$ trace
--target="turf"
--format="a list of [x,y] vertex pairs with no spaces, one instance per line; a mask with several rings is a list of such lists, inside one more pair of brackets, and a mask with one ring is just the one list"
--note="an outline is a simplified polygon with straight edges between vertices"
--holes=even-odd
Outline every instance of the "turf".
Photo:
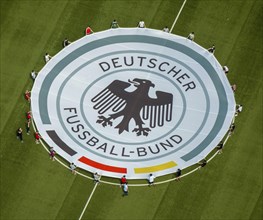
[[[256,0],[233,1],[188,0],[172,33],[185,36],[194,30],[196,42],[206,48],[213,44],[217,45],[215,55],[220,63],[230,66],[229,81],[237,84],[236,101],[244,105],[244,110],[236,119],[236,131],[229,140],[222,154],[213,159],[205,168],[186,177],[180,182],[173,182],[153,187],[130,187],[130,196],[123,198],[119,187],[102,184],[98,186],[90,203],[82,219],[209,219],[245,219],[263,219],[262,208],[262,49],[263,32],[262,27],[262,1]],[[148,28],[161,29],[165,26],[171,26],[183,2],[170,0],[118,1],[103,0],[97,1],[54,1],[17,0],[7,1],[1,0],[1,49],[1,122],[0,126],[1,138],[1,220],[78,219],[83,208],[94,186],[93,182],[83,177],[73,175],[58,163],[50,160],[43,146],[35,144],[32,135],[25,135],[23,144],[16,139],[15,132],[18,127],[25,127],[25,114],[29,109],[29,105],[24,101],[23,92],[33,86],[28,74],[33,69],[39,71],[44,64],[43,55],[47,51],[54,56],[61,48],[62,41],[66,36],[72,41],[82,37],[86,26],[90,25],[95,32],[107,29],[113,19],[117,19],[121,27],[135,27],[140,18],[144,19]]]

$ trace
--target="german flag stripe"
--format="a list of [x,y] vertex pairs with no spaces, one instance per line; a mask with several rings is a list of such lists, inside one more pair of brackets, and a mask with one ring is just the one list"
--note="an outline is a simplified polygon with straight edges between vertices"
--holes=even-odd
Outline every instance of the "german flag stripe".
[[79,161],[90,166],[101,170],[117,173],[121,173],[126,174],[127,172],[127,168],[117,167],[104,164],[100,163],[99,163],[88,158],[84,156],[83,155],[80,159],[79,157]]

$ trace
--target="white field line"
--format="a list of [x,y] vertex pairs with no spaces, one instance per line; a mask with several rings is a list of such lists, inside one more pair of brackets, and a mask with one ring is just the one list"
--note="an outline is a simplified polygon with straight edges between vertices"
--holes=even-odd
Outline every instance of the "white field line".
[[184,0],[184,1],[175,19],[169,32],[170,34],[172,32],[175,25],[182,11],[187,0]]
[[83,216],[83,214],[84,214],[89,203],[97,187],[98,183],[99,182],[96,182],[94,187],[85,205],[80,216],[78,220],[81,220]]

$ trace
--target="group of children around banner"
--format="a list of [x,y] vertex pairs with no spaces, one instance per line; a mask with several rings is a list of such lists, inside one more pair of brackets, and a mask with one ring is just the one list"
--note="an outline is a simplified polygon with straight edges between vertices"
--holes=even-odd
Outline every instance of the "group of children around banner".
[[[125,175],[123,175],[120,180],[120,185],[123,191],[123,196],[128,196],[128,183]],[[30,135],[30,127],[32,120],[32,115],[30,110],[26,114],[26,127],[25,125],[27,135]],[[19,139],[22,144],[24,140],[23,137],[23,130],[20,126],[16,132],[17,139]],[[148,177],[148,186],[155,186],[154,182],[155,178],[154,174],[150,173]],[[30,105],[31,101],[31,91],[26,90],[24,94],[24,98]],[[219,142],[216,148],[218,152],[218,154],[222,154],[224,144],[223,140]],[[49,152],[50,159],[55,160],[55,155],[56,153],[53,147],[50,147]],[[76,170],[77,166],[72,162],[69,166],[70,171],[75,175],[77,172]],[[100,176],[96,171],[93,175],[93,179],[95,184],[100,182]],[[34,134],[36,144],[40,144],[41,135],[36,131]],[[182,172],[179,168],[175,174],[175,180],[180,181]],[[113,29],[120,27],[117,21],[114,19],[109,27]],[[235,115],[236,116],[242,112],[243,107],[241,104],[236,106],[236,110]],[[236,124],[232,123],[229,129],[228,135],[230,136],[234,133],[235,125]],[[37,72],[35,70],[31,70],[30,76],[34,82],[37,76]],[[62,47],[66,47],[72,43],[66,38],[62,41]],[[145,22],[143,20],[139,20],[137,27],[140,28],[146,28]],[[53,58],[47,52],[44,56],[45,63],[47,63]],[[205,158],[198,163],[199,169],[205,166],[207,162]],[[89,35],[94,33],[89,25],[85,30],[85,35]],[[195,37],[195,33],[191,32],[186,38],[191,41],[194,41]],[[212,45],[212,47],[208,48],[208,52],[214,54],[215,50],[215,45]],[[223,66],[222,69],[226,75],[229,73],[229,69],[227,66]],[[162,31],[169,33],[169,29],[166,25]],[[231,86],[234,93],[236,90],[236,86],[235,84]]]

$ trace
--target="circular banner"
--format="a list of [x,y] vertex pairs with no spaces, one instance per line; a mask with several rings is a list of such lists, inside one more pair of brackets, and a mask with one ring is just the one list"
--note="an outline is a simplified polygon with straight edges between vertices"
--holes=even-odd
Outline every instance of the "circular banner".
[[105,31],[86,36],[66,47],[50,60],[40,72],[34,84],[32,91],[32,112],[36,126],[46,143],[54,148],[57,153],[70,162],[74,162],[78,167],[107,176],[118,177],[125,175],[131,179],[146,178],[151,172],[158,176],[168,174],[195,164],[211,152],[224,136],[228,130],[235,112],[235,102],[233,93],[221,66],[212,54],[195,43],[185,38],[157,30],[133,28],[119,28]]

